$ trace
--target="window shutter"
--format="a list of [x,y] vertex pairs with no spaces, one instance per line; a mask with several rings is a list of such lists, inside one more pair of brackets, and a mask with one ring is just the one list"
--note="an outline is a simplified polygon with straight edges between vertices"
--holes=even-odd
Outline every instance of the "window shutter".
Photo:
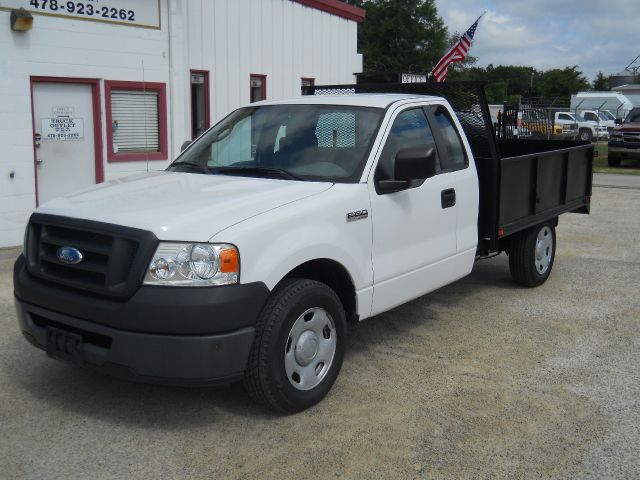
[[123,153],[128,152],[160,152],[159,117],[159,93],[155,91],[123,90],[118,89],[111,92],[111,114],[113,125],[113,137],[114,151]]

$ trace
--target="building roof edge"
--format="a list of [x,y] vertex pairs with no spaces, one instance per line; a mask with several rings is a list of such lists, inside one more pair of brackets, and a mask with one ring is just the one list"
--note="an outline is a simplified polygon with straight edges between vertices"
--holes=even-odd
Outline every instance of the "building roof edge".
[[350,20],[360,23],[360,22],[364,21],[366,13],[364,9],[354,6],[338,0],[291,0],[297,3],[341,17]]

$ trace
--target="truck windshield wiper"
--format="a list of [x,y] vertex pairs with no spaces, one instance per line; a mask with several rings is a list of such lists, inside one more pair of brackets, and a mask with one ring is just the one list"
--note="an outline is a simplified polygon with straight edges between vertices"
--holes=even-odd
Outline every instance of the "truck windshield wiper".
[[232,174],[252,174],[250,173],[273,175],[286,179],[293,180],[304,181],[307,179],[302,176],[293,173],[287,170],[275,167],[249,166],[234,167],[231,166],[227,167],[218,167],[213,169],[211,173]]
[[210,174],[211,172],[206,166],[196,161],[192,160],[184,160],[186,161],[175,162],[170,166],[174,168],[179,167],[185,167],[194,168],[199,170],[203,172],[203,173]]

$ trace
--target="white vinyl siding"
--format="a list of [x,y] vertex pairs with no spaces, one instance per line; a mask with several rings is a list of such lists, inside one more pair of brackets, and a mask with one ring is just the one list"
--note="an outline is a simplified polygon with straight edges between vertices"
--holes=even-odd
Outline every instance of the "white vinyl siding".
[[118,89],[111,92],[111,114],[113,133],[113,144],[114,152],[124,153],[147,152],[160,152],[159,115],[159,95],[158,91],[124,90]]

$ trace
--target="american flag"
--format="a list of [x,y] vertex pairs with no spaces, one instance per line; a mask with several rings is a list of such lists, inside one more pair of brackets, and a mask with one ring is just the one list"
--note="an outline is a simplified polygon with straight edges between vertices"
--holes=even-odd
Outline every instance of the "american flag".
[[443,82],[446,78],[448,72],[448,68],[451,63],[463,61],[471,47],[474,35],[479,21],[485,13],[483,13],[471,26],[453,47],[445,54],[432,71],[433,78],[438,82]]

